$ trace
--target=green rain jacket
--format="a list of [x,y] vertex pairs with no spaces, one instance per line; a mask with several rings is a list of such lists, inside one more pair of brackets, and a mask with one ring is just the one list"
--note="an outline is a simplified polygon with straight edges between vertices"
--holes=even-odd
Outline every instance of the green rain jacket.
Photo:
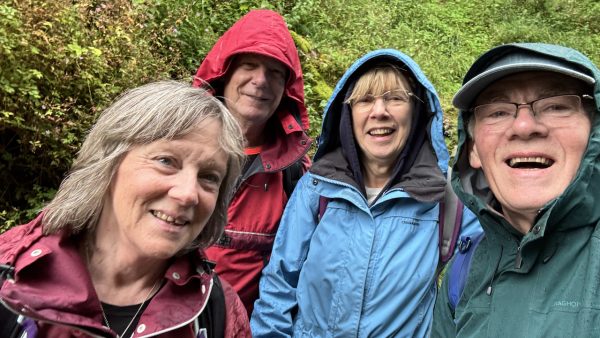
[[[458,122],[459,146],[452,176],[452,184],[459,197],[478,217],[486,234],[475,250],[463,292],[453,313],[448,304],[448,274],[444,279],[434,310],[433,337],[600,337],[600,126],[600,71],[590,60],[575,50],[559,46],[543,44],[509,44],[494,49],[498,54],[513,49],[522,49],[568,61],[580,66],[596,79],[594,94],[596,112],[588,145],[576,176],[563,194],[548,203],[540,210],[534,225],[526,235],[519,234],[500,214],[491,211],[494,200],[481,171],[469,167],[466,143],[465,111],[461,111]],[[481,57],[466,75],[465,82],[482,70],[497,53],[491,52]]]

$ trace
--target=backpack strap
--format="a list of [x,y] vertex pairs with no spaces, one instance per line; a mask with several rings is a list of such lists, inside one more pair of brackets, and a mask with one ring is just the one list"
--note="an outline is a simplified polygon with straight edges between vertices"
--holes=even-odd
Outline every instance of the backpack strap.
[[[13,338],[21,336],[23,332],[35,333],[31,336],[36,337],[37,328],[32,320],[14,313],[3,305],[0,303],[0,337]],[[0,288],[5,280],[13,279],[14,267],[10,265],[0,264]]]
[[303,176],[303,172],[302,159],[300,159],[288,167],[283,170],[283,187],[287,197],[290,197],[299,179]]
[[5,337],[9,338],[18,337],[18,334],[22,331],[18,320],[19,316],[6,308],[0,304],[0,337]]
[[448,304],[453,314],[458,303],[462,295],[470,268],[473,255],[477,246],[484,237],[484,233],[480,233],[475,238],[468,237],[464,237],[460,239],[458,246],[459,251],[454,260],[448,273]]
[[444,201],[440,203],[439,214],[439,241],[440,265],[445,265],[451,258],[454,253],[456,244],[460,230],[462,221],[463,209],[463,204],[458,198],[454,192],[451,185],[451,168],[449,167],[447,172]]

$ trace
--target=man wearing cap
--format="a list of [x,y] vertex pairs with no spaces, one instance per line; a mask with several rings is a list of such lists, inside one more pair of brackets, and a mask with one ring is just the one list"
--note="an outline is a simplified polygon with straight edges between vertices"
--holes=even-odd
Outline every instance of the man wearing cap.
[[600,124],[597,116],[600,100],[600,71],[588,58],[573,49],[547,44],[525,43],[499,46],[482,55],[472,66],[465,77],[463,85],[452,101],[460,111],[458,123],[459,145],[452,180],[453,187],[460,199],[478,216],[485,233],[484,238],[467,239],[445,274],[435,307],[432,337],[599,337],[600,332]]
[[228,221],[220,241],[205,251],[208,258],[216,263],[216,272],[231,284],[238,293],[249,314],[253,311],[253,302],[258,298],[258,284],[262,270],[268,261],[281,216],[294,185],[311,162],[306,155],[312,143],[305,131],[309,128],[308,116],[304,101],[303,75],[297,50],[291,35],[282,16],[272,10],[252,10],[236,22],[220,37],[201,64],[194,80],[194,86],[208,85],[215,95],[221,99],[241,125],[245,140],[247,161],[228,209]]

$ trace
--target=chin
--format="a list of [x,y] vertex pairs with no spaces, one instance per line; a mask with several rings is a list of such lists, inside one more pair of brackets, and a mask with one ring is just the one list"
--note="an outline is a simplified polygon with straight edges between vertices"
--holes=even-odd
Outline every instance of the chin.
[[[506,203],[501,202],[501,204],[506,205],[510,209],[518,213],[527,213],[536,212],[542,208],[549,202],[556,198],[558,196],[541,196],[538,194],[531,194],[523,193],[519,195],[516,194],[511,196],[511,203]],[[514,196],[520,196],[515,200]]]

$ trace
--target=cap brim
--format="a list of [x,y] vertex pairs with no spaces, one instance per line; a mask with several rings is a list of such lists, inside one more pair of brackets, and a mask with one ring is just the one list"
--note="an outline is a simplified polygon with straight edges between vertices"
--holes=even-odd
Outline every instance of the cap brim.
[[493,82],[511,74],[529,71],[548,71],[563,74],[580,80],[590,85],[595,83],[595,79],[585,74],[563,67],[556,65],[551,65],[542,63],[528,62],[529,63],[512,64],[496,67],[485,71],[474,77],[461,87],[452,100],[454,106],[461,110],[467,110],[471,108],[471,104],[480,93]]

